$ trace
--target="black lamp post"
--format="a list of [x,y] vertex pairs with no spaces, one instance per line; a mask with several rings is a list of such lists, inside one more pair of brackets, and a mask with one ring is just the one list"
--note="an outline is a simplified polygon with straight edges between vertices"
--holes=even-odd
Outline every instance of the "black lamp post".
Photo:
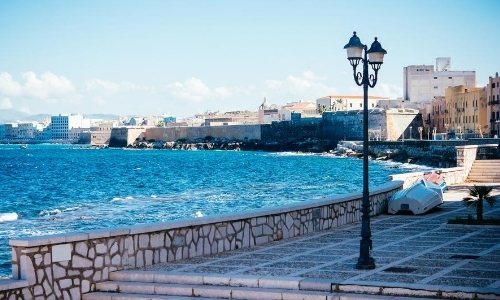
[[[375,261],[371,256],[372,243],[371,238],[370,217],[371,207],[369,198],[368,161],[369,152],[368,137],[368,87],[372,88],[376,85],[378,72],[383,62],[383,57],[387,52],[381,46],[376,37],[370,48],[367,51],[367,46],[362,44],[354,32],[347,45],[343,46],[347,51],[348,59],[353,68],[354,80],[358,86],[363,86],[364,99],[363,106],[363,183],[362,216],[362,220],[360,248],[360,255],[356,267],[358,269],[375,269]],[[372,67],[376,75],[368,75],[368,62]],[[361,61],[363,65],[363,72],[356,72],[356,68]]]

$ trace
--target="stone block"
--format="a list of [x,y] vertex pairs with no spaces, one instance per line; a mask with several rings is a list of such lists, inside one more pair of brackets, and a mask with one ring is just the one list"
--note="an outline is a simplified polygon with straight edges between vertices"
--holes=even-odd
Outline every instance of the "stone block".
[[86,242],[77,242],[75,246],[75,252],[80,255],[84,257],[87,257],[88,251],[88,246]]
[[97,254],[104,254],[108,252],[107,249],[106,245],[102,244],[104,243],[100,243],[95,245],[95,250]]
[[112,243],[112,244],[109,250],[109,255],[113,255],[118,252],[118,244],[119,243],[116,242]]
[[59,281],[59,286],[61,289],[65,289],[71,286],[72,284],[72,283],[71,279],[63,279]]
[[111,260],[111,264],[114,266],[119,266],[121,263],[121,256],[118,254],[117,254],[113,256]]
[[75,255],[73,258],[72,263],[72,267],[77,268],[88,268],[92,266],[93,262],[92,260]]
[[145,234],[141,234],[140,236],[139,234],[139,249],[147,249],[149,245],[149,235]]

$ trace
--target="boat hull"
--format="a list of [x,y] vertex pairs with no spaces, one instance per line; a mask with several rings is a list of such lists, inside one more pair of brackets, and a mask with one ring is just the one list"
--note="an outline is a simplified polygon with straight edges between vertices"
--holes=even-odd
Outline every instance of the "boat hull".
[[392,214],[396,214],[399,212],[411,212],[416,215],[425,213],[442,204],[443,202],[443,195],[441,187],[439,185],[423,180],[421,180],[408,188],[394,194],[390,200],[388,206],[388,213]]

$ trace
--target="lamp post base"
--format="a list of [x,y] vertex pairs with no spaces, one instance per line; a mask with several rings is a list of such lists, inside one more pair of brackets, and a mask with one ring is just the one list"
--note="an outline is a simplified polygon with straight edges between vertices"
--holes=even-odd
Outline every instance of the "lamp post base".
[[356,265],[356,269],[367,270],[376,269],[375,260],[371,255],[372,241],[368,238],[364,237],[360,242],[360,255],[358,259],[358,261]]
[[356,269],[367,270],[375,269],[376,267],[374,258],[370,257],[369,257],[365,259],[361,258],[359,258],[357,263],[356,265]]

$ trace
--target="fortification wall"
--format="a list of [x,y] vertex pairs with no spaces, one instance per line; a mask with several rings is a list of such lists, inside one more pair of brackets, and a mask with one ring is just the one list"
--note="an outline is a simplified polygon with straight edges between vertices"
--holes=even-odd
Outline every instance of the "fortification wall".
[[147,129],[145,134],[146,140],[166,141],[167,142],[181,140],[188,140],[205,139],[206,137],[231,139],[244,141],[245,140],[261,140],[261,125],[255,124],[257,125],[235,125],[213,126],[189,127],[182,127],[162,128],[156,127]]
[[261,139],[264,141],[282,141],[290,139],[298,140],[311,138],[314,139],[323,139],[323,118],[304,118],[299,120],[279,122],[273,122],[270,124],[265,124],[261,125],[261,133],[262,131]]
[[[332,140],[336,142],[342,140],[363,140],[363,110],[355,110],[351,111],[324,112],[323,116],[324,125],[324,131],[323,133],[324,137]],[[382,138],[385,138],[386,133],[386,110],[369,110],[369,122],[368,126],[369,130],[378,131],[382,130]]]
[[110,147],[125,147],[132,144],[135,140],[142,140],[145,135],[146,128],[140,127],[120,127],[116,128],[112,128],[111,133],[109,144]]
[[[217,253],[248,247],[328,229],[359,221],[361,221],[362,193],[351,193],[318,200],[268,209],[218,216],[109,229],[12,240],[8,243],[12,246],[13,280],[0,281],[0,299],[51,299],[80,300],[83,293],[95,290],[96,283],[107,280],[110,272]],[[370,193],[371,215],[386,213],[388,201],[394,193],[401,189],[403,182],[394,181],[373,189]]]

